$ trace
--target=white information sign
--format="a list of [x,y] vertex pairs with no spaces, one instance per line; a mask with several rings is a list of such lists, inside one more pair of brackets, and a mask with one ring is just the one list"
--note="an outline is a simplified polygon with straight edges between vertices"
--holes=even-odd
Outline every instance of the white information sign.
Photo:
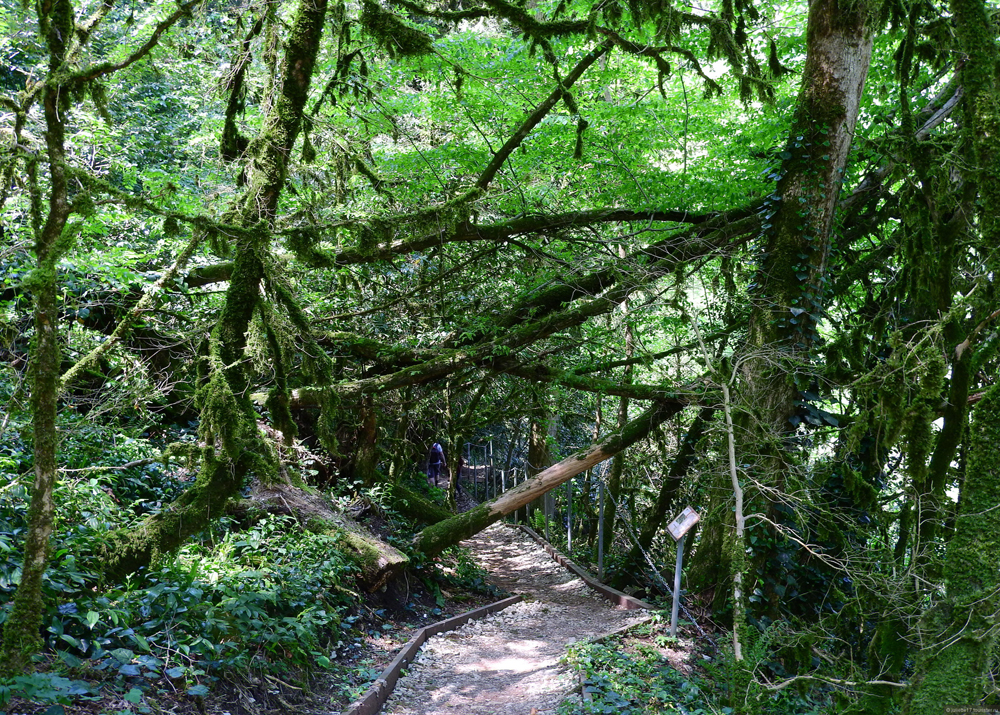
[[691,530],[700,519],[699,514],[692,508],[688,506],[668,525],[667,530],[675,541],[679,541],[687,532]]

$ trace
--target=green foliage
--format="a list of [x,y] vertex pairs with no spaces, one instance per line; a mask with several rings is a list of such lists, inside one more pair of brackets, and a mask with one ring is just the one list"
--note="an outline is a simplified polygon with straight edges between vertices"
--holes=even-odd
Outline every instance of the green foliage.
[[[332,484],[349,504],[359,490],[345,475],[358,444],[352,409],[359,395],[378,395],[379,472],[397,477],[419,460],[426,438],[445,433],[454,445],[478,430],[512,445],[511,465],[524,472],[518,432],[526,425],[523,395],[550,374],[575,377],[574,390],[549,388],[560,423],[549,453],[569,454],[611,425],[608,387],[690,385],[704,377],[691,325],[696,310],[719,358],[733,361],[735,394],[744,389],[747,317],[764,306],[752,283],[787,278],[764,356],[792,369],[791,408],[773,442],[783,476],[767,515],[785,534],[760,520],[748,527],[748,594],[758,624],[798,617],[827,656],[865,662],[880,616],[900,613],[898,646],[924,597],[890,575],[910,571],[932,592],[942,586],[939,562],[955,522],[946,493],[965,480],[967,444],[944,455],[938,410],[961,433],[968,394],[953,393],[956,345],[973,352],[969,396],[996,374],[994,188],[988,181],[996,103],[963,101],[965,114],[915,134],[957,88],[989,94],[995,27],[928,4],[850,3],[843,15],[880,6],[895,26],[875,37],[874,59],[849,166],[827,186],[816,183],[831,143],[826,116],[842,107],[813,108],[812,126],[790,135],[798,80],[811,49],[802,13],[785,6],[722,1],[692,10],[656,0],[487,2],[449,10],[408,0],[331,3],[321,49],[293,96],[282,97],[282,72],[307,67],[282,60],[295,3],[201,7],[158,35],[158,24],[172,6],[110,6],[96,29],[73,31],[65,2],[51,18],[15,1],[0,7],[0,88],[4,102],[0,194],[0,400],[0,592],[7,596],[19,580],[32,470],[30,416],[25,411],[32,291],[54,278],[60,370],[101,344],[192,236],[200,240],[189,277],[159,288],[130,331],[61,400],[57,535],[45,581],[50,657],[71,668],[94,667],[125,688],[172,678],[195,694],[224,668],[304,666],[342,629],[340,588],[350,572],[330,542],[270,519],[246,530],[221,522],[125,584],[99,582],[94,563],[102,535],[163,511],[199,477],[193,464],[104,469],[152,457],[169,437],[202,449],[241,460],[265,479],[298,471],[291,436],[297,429],[330,464],[303,473]],[[55,248],[59,263],[38,268],[32,248],[58,183],[45,163],[48,128],[40,89],[99,68],[101,76],[74,83],[59,95],[71,216]],[[687,417],[681,416],[656,449],[636,445],[626,457],[624,501],[635,520],[652,505]],[[676,496],[717,515],[731,512],[712,470],[724,457],[717,434],[708,436]],[[790,214],[801,244],[762,255],[753,241],[773,237],[789,167],[810,179]],[[275,131],[263,121],[286,98],[308,106],[301,114],[279,107],[288,128],[301,126],[302,145],[283,147],[280,163],[261,151]],[[449,578],[479,588],[483,577],[463,559],[419,564],[432,591]],[[843,200],[828,254],[808,210],[836,190]],[[385,491],[364,496],[400,545],[411,537]],[[673,211],[673,220],[591,218],[610,209]],[[606,41],[613,47],[569,87],[560,88],[571,68]],[[813,652],[799,643],[781,661],[790,673],[812,666]],[[267,304],[247,326],[224,317],[251,303]],[[517,145],[489,183],[481,173],[510,141]],[[246,186],[270,177],[267,216]],[[655,564],[670,563],[673,548],[661,538],[649,549]],[[784,359],[788,348],[810,347],[808,371]],[[595,524],[593,489],[573,506]],[[550,95],[558,100],[535,125],[524,123]],[[279,449],[261,434],[262,422],[287,436]],[[950,68],[945,60],[972,52],[988,59]],[[319,418],[295,400],[321,394]],[[445,496],[419,480],[412,486],[441,505]],[[776,660],[762,654],[751,661],[777,674]],[[241,268],[260,264],[265,290]],[[254,215],[254,232],[224,223]],[[269,395],[266,411],[251,407],[250,394]],[[530,345],[499,342],[512,333],[529,335]],[[620,528],[606,560],[619,564]],[[63,62],[63,44],[88,41]],[[928,459],[942,464],[928,487]],[[236,273],[217,258],[243,258]],[[206,266],[220,283],[197,281]],[[945,237],[962,250],[942,256]],[[744,472],[757,455],[738,455]],[[150,54],[129,62],[149,40]],[[324,601],[307,605],[310,588]]]
[[[29,675],[15,677],[0,683],[0,707],[6,706],[12,698],[22,699],[34,705],[68,705],[99,700],[92,685],[80,680],[76,680],[49,673],[36,672]],[[60,709],[54,712],[64,712]]]
[[661,713],[683,713],[687,715],[706,715],[714,711],[711,698],[706,691],[707,684],[700,678],[685,676],[672,667],[664,657],[652,647],[644,646],[623,650],[620,643],[576,643],[569,647],[566,662],[583,676],[583,691],[587,696],[581,702],[565,701],[558,709],[559,715],[589,715],[599,713],[617,713],[621,715],[635,715]]
[[[675,639],[662,635],[666,620],[657,614],[650,624],[633,629],[630,635],[596,643],[583,642],[571,645],[565,660],[583,679],[584,699],[571,698],[561,704],[558,711],[561,715],[588,715],[596,713],[622,713],[626,715],[645,713],[681,713],[688,715],[715,713],[760,713],[768,715],[818,715],[829,710],[830,694],[825,688],[787,689],[768,694],[749,675],[763,673],[772,654],[772,634],[768,632],[759,635],[743,649],[744,662],[736,662],[731,645],[725,645],[710,656],[688,653],[688,664],[698,675],[687,675],[672,666],[659,649],[670,648],[676,653],[684,652]],[[732,694],[741,689],[743,694],[736,703]]]
[[[193,543],[161,566],[124,584],[106,584],[96,592],[95,557],[103,534],[146,513],[154,512],[184,489],[185,483],[159,465],[148,466],[61,482],[56,492],[60,520],[70,526],[60,531],[52,561],[43,581],[50,603],[45,619],[48,646],[59,667],[80,674],[95,674],[120,688],[184,682],[196,690],[227,671],[252,669],[307,673],[325,661],[340,632],[341,617],[350,603],[344,589],[355,569],[340,552],[338,537],[304,532],[294,521],[270,516],[243,532],[232,530],[233,524],[224,524],[205,534],[206,544]],[[0,589],[9,592],[20,579],[18,552],[24,535],[27,491],[20,485],[31,458],[17,450],[17,440],[6,441],[4,466],[19,469],[0,497]],[[13,681],[9,686],[12,696],[62,703],[87,691],[60,676]],[[105,457],[108,433],[94,425],[77,431],[65,444],[65,454],[87,462]],[[118,459],[124,461],[150,453],[148,444],[118,434]]]

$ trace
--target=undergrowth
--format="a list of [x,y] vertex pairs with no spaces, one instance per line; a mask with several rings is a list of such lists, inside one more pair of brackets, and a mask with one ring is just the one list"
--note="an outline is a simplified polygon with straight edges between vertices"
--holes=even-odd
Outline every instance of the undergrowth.
[[[582,683],[581,696],[569,698],[559,705],[558,715],[590,715],[612,713],[616,715],[654,715],[680,713],[684,715],[751,713],[758,715],[815,715],[833,711],[834,701],[828,688],[824,686],[763,692],[757,687],[750,699],[742,699],[737,707],[731,695],[735,675],[741,666],[735,662],[731,648],[724,647],[707,652],[697,652],[693,643],[686,643],[667,635],[669,618],[665,612],[658,612],[647,622],[631,629],[626,633],[594,642],[584,641],[570,645],[564,660],[578,675]],[[759,666],[767,656],[767,639],[761,638],[759,652],[751,655]],[[685,661],[685,673],[673,666],[679,660]]]
[[[192,482],[194,474],[182,467],[145,464],[124,470],[91,470],[89,464],[112,466],[145,459],[159,451],[150,442],[69,417],[60,451],[64,467],[56,490],[57,526],[49,568],[44,576],[46,650],[36,658],[35,673],[0,681],[0,712],[19,703],[56,708],[99,701],[103,713],[150,713],[166,702],[196,705],[220,682],[228,686],[240,681],[268,683],[269,676],[303,689],[319,674],[334,675],[339,668],[337,649],[353,626],[347,615],[356,602],[351,590],[355,566],[342,553],[338,536],[306,532],[290,517],[265,516],[249,527],[224,518],[169,557],[119,583],[103,582],[98,564],[100,541],[108,531],[128,527],[169,503]],[[15,429],[8,430],[0,450],[0,596],[0,623],[7,618],[13,593],[19,581],[32,472],[31,451]]]
[[717,711],[702,691],[703,683],[700,678],[682,675],[656,649],[647,645],[634,645],[626,650],[618,639],[593,643],[587,642],[570,645],[565,661],[581,674],[583,698],[579,700],[568,700],[561,704],[558,711],[560,715],[588,715],[600,713],[613,713],[617,715],[635,715],[665,713],[683,713],[687,715],[700,715]]
[[35,702],[71,703],[92,697],[95,689],[63,678],[63,674],[101,682],[101,686],[129,696],[139,712],[148,699],[183,696],[200,697],[208,694],[212,685],[227,673],[276,675],[302,684],[318,670],[333,669],[342,630],[351,626],[342,619],[352,602],[343,584],[354,570],[341,554],[336,538],[302,531],[285,518],[268,517],[244,532],[228,532],[213,550],[199,544],[188,545],[170,561],[123,584],[107,586],[99,592],[72,587],[91,583],[91,574],[79,571],[68,573],[64,555],[58,581],[49,580],[51,610],[47,616],[47,648],[42,667],[50,672],[11,681],[0,692],[0,706],[14,695]]

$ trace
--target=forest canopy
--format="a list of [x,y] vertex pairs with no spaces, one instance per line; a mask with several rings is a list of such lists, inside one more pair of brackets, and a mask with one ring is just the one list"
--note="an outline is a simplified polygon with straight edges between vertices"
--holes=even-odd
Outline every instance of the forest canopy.
[[[272,663],[290,643],[331,638],[357,591],[373,591],[502,517],[554,518],[542,496],[571,481],[590,529],[580,559],[594,555],[597,491],[609,492],[603,547],[612,583],[657,598],[675,548],[662,527],[688,503],[703,513],[684,575],[690,592],[727,636],[735,667],[725,702],[737,712],[760,712],[768,694],[792,684],[818,684],[833,711],[939,713],[944,706],[997,705],[1000,526],[997,264],[1000,241],[1000,10],[984,0],[814,0],[810,3],[545,0],[156,2],[45,0],[0,6],[0,318],[4,412],[0,427],[0,589],[3,593],[2,669],[8,677],[107,659],[115,646],[157,655],[138,627],[80,643],[89,615],[127,608],[133,595],[184,582],[211,611],[207,571],[235,590],[256,566],[246,543],[270,544],[274,568],[288,569],[287,616],[302,618],[301,594],[324,592],[323,615],[258,651]],[[517,487],[456,515],[456,489],[432,490],[421,472],[436,440],[456,471],[473,444],[490,443],[505,475],[520,474]],[[193,669],[248,666],[219,645],[235,637],[221,625],[190,656]],[[359,502],[391,515],[389,533],[373,534],[350,515]],[[320,559],[307,577],[295,570],[296,559]]]

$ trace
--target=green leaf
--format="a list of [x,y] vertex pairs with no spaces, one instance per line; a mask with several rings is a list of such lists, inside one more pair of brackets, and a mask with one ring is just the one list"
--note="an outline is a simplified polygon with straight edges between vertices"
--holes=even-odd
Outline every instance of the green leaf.
[[[57,651],[58,658],[66,665],[71,668],[79,667],[83,662],[83,660],[76,656],[65,651]],[[63,639],[67,638],[64,634]]]
[[128,649],[122,648],[111,650],[110,653],[120,664],[126,664],[131,662],[134,657],[134,652]]
[[137,688],[133,688],[123,696],[124,700],[130,703],[137,704],[141,702],[143,695],[141,690]]
[[146,638],[139,634],[133,634],[133,638],[140,649],[148,652],[151,650],[148,642]]

